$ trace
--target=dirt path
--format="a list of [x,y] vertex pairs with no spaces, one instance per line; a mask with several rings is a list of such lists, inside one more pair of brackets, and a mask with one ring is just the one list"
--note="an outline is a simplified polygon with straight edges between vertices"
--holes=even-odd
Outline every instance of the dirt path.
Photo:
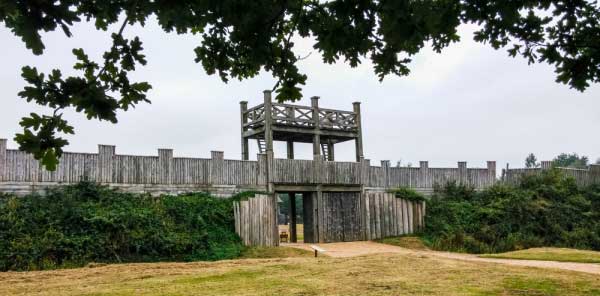
[[325,254],[332,257],[349,257],[380,253],[396,253],[421,256],[432,256],[450,259],[470,261],[495,263],[508,265],[558,269],[582,272],[600,275],[600,264],[560,262],[552,261],[525,260],[507,259],[481,258],[475,255],[467,254],[445,252],[414,250],[399,247],[390,245],[377,243],[369,241],[364,241],[360,242],[329,243],[325,244],[281,244],[284,246],[293,247],[313,251],[310,246],[315,245],[325,250]]

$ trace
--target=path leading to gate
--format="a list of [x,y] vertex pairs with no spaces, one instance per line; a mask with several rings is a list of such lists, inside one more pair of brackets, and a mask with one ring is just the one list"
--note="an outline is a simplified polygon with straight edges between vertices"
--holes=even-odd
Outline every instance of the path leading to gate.
[[298,248],[313,251],[310,245],[315,245],[326,251],[325,255],[333,257],[349,257],[373,254],[389,253],[393,253],[422,256],[432,256],[449,259],[480,262],[496,263],[517,266],[560,269],[595,274],[600,274],[600,264],[586,263],[576,263],[549,261],[527,260],[505,259],[481,258],[475,255],[458,253],[442,252],[426,250],[415,250],[369,241],[362,241],[358,242],[350,242],[317,244],[281,244],[284,246]]

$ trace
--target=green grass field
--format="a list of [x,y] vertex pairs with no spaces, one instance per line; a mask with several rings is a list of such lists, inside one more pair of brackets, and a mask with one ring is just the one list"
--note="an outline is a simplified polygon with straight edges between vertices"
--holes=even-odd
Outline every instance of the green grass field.
[[594,251],[560,248],[534,248],[530,249],[522,250],[512,252],[493,254],[488,254],[482,255],[479,257],[492,258],[515,259],[528,260],[541,260],[552,261],[569,262],[592,263],[600,263],[600,252]]
[[392,237],[375,240],[375,241],[380,243],[392,245],[409,249],[422,250],[426,250],[428,249],[423,242],[419,237],[411,236],[401,236],[399,237]]
[[[382,254],[347,258],[313,257],[226,260],[217,262],[124,264],[105,265],[97,267],[47,271],[0,273],[0,295],[451,295],[600,295],[600,281],[598,275],[550,269],[540,269],[511,266],[480,262],[470,262],[425,256],[394,254]],[[265,256],[274,249],[253,250],[255,256]],[[288,251],[273,251],[284,257]]]

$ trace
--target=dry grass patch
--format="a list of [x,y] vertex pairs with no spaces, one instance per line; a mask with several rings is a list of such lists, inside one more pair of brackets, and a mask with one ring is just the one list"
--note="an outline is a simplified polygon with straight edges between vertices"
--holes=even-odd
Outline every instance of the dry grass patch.
[[[297,224],[296,227],[296,234],[298,242],[300,242],[304,240],[304,236],[303,235],[304,231],[303,224]],[[286,232],[290,235],[289,225],[279,225],[279,232],[285,231]]]
[[310,257],[315,255],[310,251],[296,248],[286,247],[252,247],[247,249],[242,252],[241,258],[247,259],[251,259],[253,258],[257,259],[278,258],[303,257]]
[[311,258],[259,259],[230,260],[210,263],[166,263],[109,265],[95,268],[15,273],[0,273],[0,295],[278,295],[282,294],[291,295],[600,295],[600,280],[597,275],[548,269],[544,270],[477,262],[469,262],[432,257],[398,254],[383,254],[346,258],[331,258],[327,257]]
[[488,254],[482,255],[479,257],[492,258],[512,259],[531,260],[538,260],[553,261],[568,262],[591,263],[600,263],[600,252],[594,251],[582,250],[563,248],[533,248],[531,249],[521,250],[512,252],[493,254]]

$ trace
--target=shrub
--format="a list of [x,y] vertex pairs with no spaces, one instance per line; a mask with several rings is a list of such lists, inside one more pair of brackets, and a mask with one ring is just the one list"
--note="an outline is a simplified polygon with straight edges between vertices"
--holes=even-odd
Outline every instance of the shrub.
[[447,250],[480,253],[502,252],[542,246],[570,247],[600,250],[600,184],[584,188],[578,188],[573,178],[566,178],[557,170],[551,170],[538,175],[527,176],[516,186],[498,184],[479,192],[465,186],[452,183],[436,189],[435,193],[428,202],[424,238],[433,248]]
[[213,197],[203,193],[195,193],[178,196],[153,197],[149,195],[124,193],[88,182],[82,182],[76,185],[66,186],[50,190],[45,196],[34,194],[23,197],[3,197],[0,201],[0,270],[30,270],[82,266],[90,262],[121,262],[214,260],[238,257],[243,247],[234,230],[233,212],[231,200]]
[[388,192],[394,193],[396,197],[411,201],[423,201],[425,200],[424,196],[413,189],[411,188],[404,187],[400,187],[400,188],[393,189]]

